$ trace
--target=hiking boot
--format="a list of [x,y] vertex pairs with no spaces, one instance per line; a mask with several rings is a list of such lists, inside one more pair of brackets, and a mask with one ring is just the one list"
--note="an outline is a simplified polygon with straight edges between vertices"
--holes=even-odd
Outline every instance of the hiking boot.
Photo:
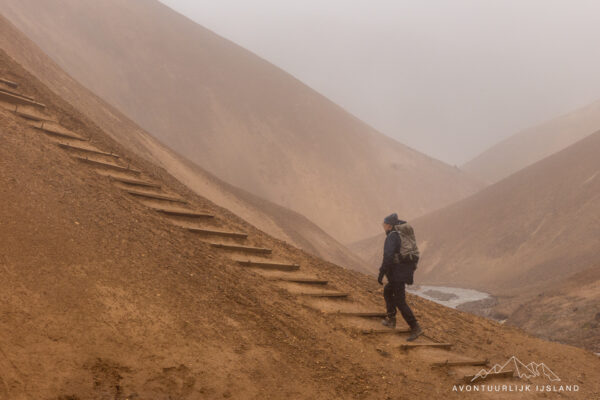
[[395,329],[396,325],[396,319],[394,318],[386,318],[381,321],[382,325],[392,329]]
[[409,337],[408,336],[407,341],[411,342],[415,340],[424,333],[420,326],[417,324],[411,329],[411,333]]

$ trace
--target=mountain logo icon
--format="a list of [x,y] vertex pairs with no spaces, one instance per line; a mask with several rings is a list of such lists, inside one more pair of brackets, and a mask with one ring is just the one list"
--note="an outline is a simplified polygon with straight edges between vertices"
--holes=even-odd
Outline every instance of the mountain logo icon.
[[543,363],[530,362],[527,366],[516,357],[512,356],[502,365],[496,364],[488,370],[484,369],[480,370],[473,378],[471,381],[472,382],[478,379],[485,379],[489,374],[493,374],[510,371],[514,371],[514,376],[527,379],[537,377],[543,377],[552,382],[562,381],[552,370]]

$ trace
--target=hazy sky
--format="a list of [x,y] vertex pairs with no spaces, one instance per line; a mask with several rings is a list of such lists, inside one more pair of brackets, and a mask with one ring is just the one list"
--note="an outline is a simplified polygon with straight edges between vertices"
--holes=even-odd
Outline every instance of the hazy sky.
[[160,0],[206,27],[252,51],[287,71],[384,133],[412,147],[452,164],[461,164],[500,140],[525,128],[600,99],[600,0],[310,0]]

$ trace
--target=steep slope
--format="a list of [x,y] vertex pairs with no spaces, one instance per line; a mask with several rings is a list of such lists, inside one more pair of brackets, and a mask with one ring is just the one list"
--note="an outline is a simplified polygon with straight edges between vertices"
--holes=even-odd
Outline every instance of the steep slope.
[[600,101],[596,101],[590,105],[550,120],[544,123],[525,130],[512,136],[492,147],[464,165],[462,169],[484,181],[494,183],[528,166],[569,146],[600,129]]
[[[462,201],[413,221],[423,255],[416,277],[418,283],[473,288],[492,293],[499,298],[491,313],[543,337],[598,350],[600,330],[594,310],[600,305],[600,294],[594,291],[598,285],[597,277],[600,265],[600,145],[600,131],[563,150],[505,179]],[[381,261],[383,234],[353,244],[349,248],[366,260],[373,272]],[[486,306],[482,311],[489,312]]]
[[342,245],[306,218],[296,213],[227,184],[162,145],[115,109],[84,88],[67,75],[36,46],[13,27],[10,23],[0,16],[0,45],[10,54],[29,69],[57,93],[83,110],[88,117],[107,132],[116,140],[143,157],[163,167],[193,190],[235,212],[244,215],[247,221],[274,236],[330,261],[357,270],[364,270],[362,263]]
[[[2,58],[0,77],[19,83],[18,92],[32,96],[36,102],[8,93],[16,88],[0,87],[0,197],[0,267],[4,273],[0,285],[0,399],[96,399],[301,398],[312,399],[349,398],[374,399],[408,397],[418,399],[465,397],[451,389],[459,377],[480,372],[483,358],[499,364],[514,355],[524,360],[544,361],[567,383],[579,385],[579,391],[560,394],[561,398],[588,399],[600,391],[600,384],[594,379],[600,369],[600,360],[591,354],[568,346],[549,343],[487,320],[445,308],[417,298],[410,299],[428,333],[416,349],[397,350],[406,344],[401,329],[391,335],[377,335],[372,329],[378,322],[326,313],[333,310],[365,310],[381,307],[380,295],[372,279],[324,262],[262,233],[233,214],[188,190],[164,171],[119,145],[84,116],[7,58]],[[204,235],[177,227],[186,221],[189,225],[218,226],[221,233],[245,232],[244,244],[273,250],[272,258],[300,267],[300,273],[327,281],[328,290],[351,294],[343,299],[311,298],[320,292],[307,283],[300,291],[282,279],[299,279],[296,272],[282,272],[277,276],[255,267],[241,267],[224,247],[214,247]],[[489,376],[486,380],[502,383],[518,383],[517,377]],[[499,399],[505,394],[483,393],[482,398]],[[189,209],[176,215],[157,210]],[[195,210],[213,215],[189,216]],[[163,197],[138,197],[141,192]],[[544,376],[532,381],[546,383]]]
[[563,278],[596,265],[600,258],[600,131],[564,150],[525,169],[469,198],[414,221],[424,247],[424,257],[420,270],[422,279],[436,283],[452,283],[498,291],[520,290]]
[[533,296],[520,304],[510,315],[507,322],[520,327],[539,337],[555,340],[564,343],[576,344],[600,353],[600,287],[600,262],[594,267],[578,273],[549,287],[544,289],[543,295]]
[[[420,278],[430,283],[459,285],[497,291],[506,291],[562,278],[597,264],[600,259],[599,233],[600,159],[600,131],[564,150],[525,169],[502,181],[497,183],[466,199],[412,221],[424,256],[420,264]],[[380,234],[351,244],[350,248],[368,262],[373,271],[381,261],[384,234]]]
[[420,215],[471,194],[481,186],[459,170],[425,156],[382,135],[281,70],[172,11],[155,0],[110,0],[99,2],[84,2],[77,0],[1,0],[2,14],[7,17],[74,78],[123,112],[143,128],[175,151],[227,182],[254,194],[304,215],[338,240],[346,243],[376,232],[382,216],[394,208],[410,216]]
[[[366,238],[348,245],[348,248],[355,254],[365,261],[367,267],[373,275],[375,274],[381,263],[383,254],[383,246],[385,239],[385,235],[383,232],[374,236]],[[418,241],[420,239],[417,231],[415,232]],[[407,217],[400,217],[403,218]]]
[[[544,318],[557,318],[556,314],[531,313],[526,319],[524,312],[512,318],[512,313],[525,302],[533,301],[530,305],[549,302],[546,296],[564,300],[554,304],[564,309],[570,308],[576,311],[578,299],[566,294],[590,291],[572,284],[564,285],[577,273],[588,270],[589,276],[597,276],[592,271],[600,266],[600,152],[600,131],[561,151],[527,168],[465,200],[415,221],[425,251],[419,272],[419,280],[424,282],[482,289],[500,296],[499,310],[515,323],[527,321],[526,327],[538,325],[549,338],[552,324],[546,323]],[[578,312],[566,312],[563,320],[570,325],[554,331],[555,336],[571,343],[586,344],[578,341],[579,335],[575,334],[595,318],[589,307],[582,307]],[[600,297],[583,296],[598,308]],[[590,335],[598,337],[600,332],[597,327]],[[561,296],[556,296],[558,286],[562,289]],[[593,288],[598,282],[588,281]],[[585,316],[578,315],[585,310]]]

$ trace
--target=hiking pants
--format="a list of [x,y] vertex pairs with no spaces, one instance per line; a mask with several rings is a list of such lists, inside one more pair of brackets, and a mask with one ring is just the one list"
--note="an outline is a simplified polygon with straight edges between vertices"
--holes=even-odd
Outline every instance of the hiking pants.
[[402,316],[409,326],[412,328],[416,326],[417,321],[412,311],[406,302],[405,287],[405,282],[388,282],[384,288],[384,297],[386,304],[388,318],[395,318],[396,314],[396,308],[400,310]]

